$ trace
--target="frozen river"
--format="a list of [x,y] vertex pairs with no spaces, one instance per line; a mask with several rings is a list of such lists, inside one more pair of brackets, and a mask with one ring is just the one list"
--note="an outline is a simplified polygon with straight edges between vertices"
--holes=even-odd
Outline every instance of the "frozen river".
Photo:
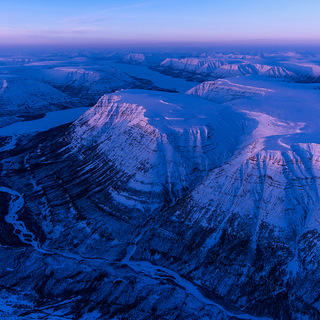
[[174,78],[170,76],[164,75],[156,71],[152,71],[145,66],[131,65],[127,64],[117,63],[114,61],[107,61],[106,65],[122,71],[126,73],[130,76],[134,76],[140,78],[150,80],[157,86],[162,88],[175,89],[180,93],[184,93],[195,86],[199,84],[198,82],[192,82],[184,80],[185,79]]

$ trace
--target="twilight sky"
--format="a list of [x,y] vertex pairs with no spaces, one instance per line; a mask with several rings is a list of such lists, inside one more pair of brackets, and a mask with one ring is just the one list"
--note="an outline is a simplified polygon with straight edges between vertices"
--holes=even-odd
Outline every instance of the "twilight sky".
[[279,39],[296,40],[316,40],[320,42],[320,0],[149,0],[141,1],[135,0],[1,0],[0,9],[0,45],[32,45],[36,44],[67,45],[99,45],[140,43],[215,42],[241,40],[275,40]]

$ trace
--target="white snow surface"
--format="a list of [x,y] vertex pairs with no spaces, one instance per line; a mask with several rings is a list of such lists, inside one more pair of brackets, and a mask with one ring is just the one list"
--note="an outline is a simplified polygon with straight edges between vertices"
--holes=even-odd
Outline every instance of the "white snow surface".
[[[278,142],[279,138],[284,145],[290,145],[300,143],[320,143],[320,130],[318,124],[318,120],[320,116],[320,94],[318,90],[314,90],[313,85],[304,85],[292,83],[279,82],[275,80],[267,81],[262,79],[257,76],[233,78],[227,80],[221,80],[205,82],[188,91],[187,94],[197,95],[213,101],[221,103],[234,109],[241,112],[245,112],[247,116],[258,121],[254,128],[254,133],[246,138],[247,143],[253,139],[266,137],[264,144],[264,149],[283,150]],[[274,119],[272,123],[268,119]]]
[[[213,170],[192,193],[192,197],[196,203],[195,207],[199,208],[192,217],[190,224],[200,221],[203,226],[207,227],[211,226],[212,216],[220,211],[222,222],[213,236],[207,239],[208,248],[218,241],[229,216],[233,214],[241,214],[257,220],[254,239],[259,239],[259,228],[263,223],[267,223],[275,227],[285,237],[292,239],[311,229],[320,229],[318,222],[320,218],[320,201],[319,197],[320,187],[320,129],[318,124],[320,117],[320,93],[309,85],[281,83],[274,81],[264,81],[252,78],[235,78],[228,84],[238,88],[239,84],[254,87],[256,92],[262,88],[269,90],[267,94],[258,96],[254,99],[237,99],[224,104],[244,113],[254,121],[248,131],[237,151],[231,158],[220,167]],[[209,87],[208,91],[213,90],[213,96],[217,86]],[[208,93],[205,97],[212,98]]]
[[58,90],[44,83],[39,82],[23,77],[4,74],[0,74],[0,103],[2,111],[6,110],[14,114],[19,112],[23,108],[26,112],[32,110],[36,113],[40,105],[48,108],[50,103],[61,103],[69,101],[70,97]]
[[227,80],[218,80],[214,81],[210,81],[204,82],[197,86],[187,91],[186,94],[201,96],[202,97],[217,103],[223,103],[234,100],[239,99],[247,99],[262,96],[269,92],[272,92],[272,90],[261,88],[234,84]]
[[178,69],[195,72],[201,74],[208,74],[214,71],[224,65],[228,63],[227,62],[220,60],[219,60],[212,58],[191,58],[177,59],[167,58],[167,59],[163,61],[160,65],[160,66],[165,67],[170,67],[174,69]]
[[49,112],[43,118],[35,120],[29,121],[18,122],[7,126],[0,129],[0,136],[12,136],[31,133],[36,132],[40,132],[45,131],[63,124],[69,123],[74,121],[86,111],[91,108],[85,107],[80,108],[70,109],[65,110]]

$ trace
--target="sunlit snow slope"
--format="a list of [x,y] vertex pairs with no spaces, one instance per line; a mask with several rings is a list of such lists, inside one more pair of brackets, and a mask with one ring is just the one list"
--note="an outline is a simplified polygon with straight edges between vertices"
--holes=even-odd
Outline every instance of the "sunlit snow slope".
[[[120,170],[131,177],[127,190],[120,193],[114,192],[114,196],[125,202],[139,203],[142,199],[152,205],[151,198],[156,197],[159,205],[165,201],[173,201],[192,188],[213,168],[218,166],[232,154],[236,148],[240,137],[243,133],[243,124],[245,116],[233,111],[229,108],[222,108],[216,104],[187,95],[131,90],[103,96],[96,105],[75,122],[71,131],[72,140],[70,148],[74,152],[79,153],[94,146],[99,154],[104,154]],[[134,194],[140,193],[139,198]]]

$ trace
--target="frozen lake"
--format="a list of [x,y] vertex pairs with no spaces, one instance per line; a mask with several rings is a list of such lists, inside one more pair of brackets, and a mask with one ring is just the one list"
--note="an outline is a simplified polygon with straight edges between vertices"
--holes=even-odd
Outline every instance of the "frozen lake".
[[130,76],[134,76],[140,78],[151,80],[156,86],[163,88],[176,89],[180,93],[184,93],[195,86],[199,84],[198,82],[190,82],[183,79],[175,78],[161,74],[161,73],[148,69],[148,67],[144,66],[117,63],[114,61],[106,62],[106,65],[114,68],[126,73]]
[[84,107],[80,108],[70,109],[64,110],[51,112],[46,114],[43,118],[35,120],[29,121],[18,122],[2,128],[0,128],[0,136],[10,136],[35,132],[39,132],[48,130],[55,127],[74,121],[90,108],[88,107]]
[[[74,121],[86,111],[90,108],[82,107],[84,108],[77,108],[51,112],[46,114],[45,117],[40,119],[15,123],[0,129],[0,136],[11,136],[36,132],[45,131],[54,127]],[[176,90],[180,93],[184,93],[200,83],[197,82],[190,82],[183,79],[175,78],[158,73],[149,69],[145,66],[134,65],[118,63],[115,60],[105,61],[105,66],[120,70],[130,76],[146,79],[152,81],[154,85],[163,88]]]

